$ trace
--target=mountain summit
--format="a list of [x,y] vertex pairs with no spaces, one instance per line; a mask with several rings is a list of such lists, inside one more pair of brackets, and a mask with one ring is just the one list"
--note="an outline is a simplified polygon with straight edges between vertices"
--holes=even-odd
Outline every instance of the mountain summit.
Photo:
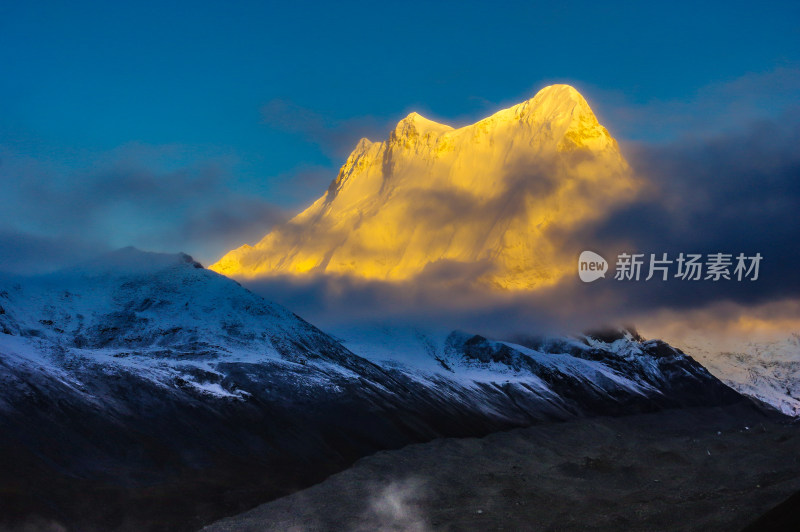
[[572,268],[573,256],[561,249],[556,233],[563,233],[595,219],[633,197],[638,186],[615,141],[597,119],[584,98],[570,85],[552,85],[540,90],[532,99],[496,113],[474,124],[456,129],[412,113],[398,123],[387,139],[379,143],[361,139],[326,192],[316,202],[288,222],[272,230],[255,246],[246,245],[225,254],[211,269],[227,275],[249,278],[279,275],[347,275],[362,279],[403,281],[440,268],[466,268],[474,281],[506,290],[528,290],[555,283]]

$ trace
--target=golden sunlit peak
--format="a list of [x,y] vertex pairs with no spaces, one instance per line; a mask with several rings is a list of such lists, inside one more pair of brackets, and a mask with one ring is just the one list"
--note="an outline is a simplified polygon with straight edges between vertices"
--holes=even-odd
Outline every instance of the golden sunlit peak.
[[411,137],[428,133],[440,134],[453,129],[452,127],[428,119],[416,112],[412,112],[399,122],[392,133],[393,138]]
[[573,259],[553,237],[603,216],[611,208],[632,199],[638,187],[615,141],[599,123],[581,95],[569,85],[552,85],[541,90],[531,99],[468,126],[455,129],[410,112],[383,142],[360,141],[325,194],[284,226],[277,227],[253,247],[233,250],[210,268],[224,274],[245,277],[328,274],[394,282],[408,280],[444,264],[473,266],[477,283],[507,290],[528,290],[554,284],[573,270]]
[[538,91],[529,101],[536,102],[540,105],[547,105],[544,103],[549,101],[562,103],[573,102],[588,107],[586,100],[577,89],[570,85],[564,84],[554,84],[545,87]]
[[582,99],[581,94],[573,86],[566,84],[554,84],[545,87],[539,90],[534,97],[539,96],[544,96],[554,94],[567,94],[573,98],[577,97]]
[[537,92],[534,97],[517,106],[517,119],[526,116],[533,116],[542,121],[557,121],[568,117],[577,118],[584,116],[594,119],[594,114],[585,99],[574,87],[564,84],[555,84],[546,87]]
[[355,149],[354,148],[354,153],[357,152],[364,152],[374,143],[365,137],[362,137],[358,142]]

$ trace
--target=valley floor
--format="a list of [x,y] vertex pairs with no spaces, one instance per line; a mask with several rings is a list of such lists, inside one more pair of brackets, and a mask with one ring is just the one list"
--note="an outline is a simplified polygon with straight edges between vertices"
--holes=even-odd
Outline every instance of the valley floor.
[[775,416],[768,416],[747,404],[729,407],[687,409],[615,418],[588,418],[496,433],[483,438],[445,439],[374,454],[315,486],[206,527],[203,532],[244,531],[303,531],[554,530],[738,531],[800,489],[800,425]]

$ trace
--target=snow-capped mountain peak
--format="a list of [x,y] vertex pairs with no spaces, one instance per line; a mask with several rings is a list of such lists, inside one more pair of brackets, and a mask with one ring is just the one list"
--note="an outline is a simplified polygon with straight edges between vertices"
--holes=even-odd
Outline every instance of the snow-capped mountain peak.
[[397,142],[403,139],[414,138],[427,135],[439,135],[448,131],[453,131],[452,127],[427,119],[416,112],[412,112],[399,122],[391,134],[391,140]]
[[529,290],[555,283],[572,270],[573,256],[567,256],[550,236],[555,228],[563,231],[601,216],[611,208],[630,200],[639,187],[610,133],[600,125],[585,100],[572,86],[552,85],[525,102],[500,111],[476,123],[455,129],[412,113],[402,120],[383,143],[361,139],[327,190],[316,202],[284,225],[275,228],[258,243],[232,250],[210,268],[221,273],[245,278],[279,275],[344,275],[375,280],[402,281],[415,279],[434,263],[483,265],[475,283],[507,290]]
[[0,290],[0,330],[11,336],[27,338],[42,344],[45,351],[68,351],[92,359],[98,357],[160,357],[168,351],[173,354],[166,358],[200,358],[206,360],[242,360],[293,359],[299,356],[297,346],[306,346],[301,350],[304,357],[340,359],[346,351],[320,331],[281,306],[268,302],[229,279],[204,268],[188,255],[143,252],[133,248],[124,248],[78,266],[43,276],[6,279]]
[[554,84],[541,89],[534,97],[511,108],[516,119],[525,119],[529,121],[550,122],[558,122],[576,119],[587,119],[598,123],[594,114],[585,98],[572,86],[564,84]]

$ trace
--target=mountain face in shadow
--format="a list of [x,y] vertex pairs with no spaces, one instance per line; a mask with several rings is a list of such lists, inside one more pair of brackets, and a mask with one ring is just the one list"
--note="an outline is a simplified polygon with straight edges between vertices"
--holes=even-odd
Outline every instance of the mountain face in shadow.
[[79,530],[191,530],[212,520],[312,484],[370,453],[445,436],[477,436],[508,428],[593,415],[618,415],[669,408],[731,404],[743,399],[685,354],[659,341],[646,341],[629,333],[607,336],[505,342],[463,332],[450,332],[421,357],[385,362],[362,357],[286,309],[253,294],[234,281],[203,268],[186,255],[161,255],[125,249],[79,267],[41,277],[1,279],[0,286],[0,454],[3,458],[1,515],[12,523],[39,516]]

